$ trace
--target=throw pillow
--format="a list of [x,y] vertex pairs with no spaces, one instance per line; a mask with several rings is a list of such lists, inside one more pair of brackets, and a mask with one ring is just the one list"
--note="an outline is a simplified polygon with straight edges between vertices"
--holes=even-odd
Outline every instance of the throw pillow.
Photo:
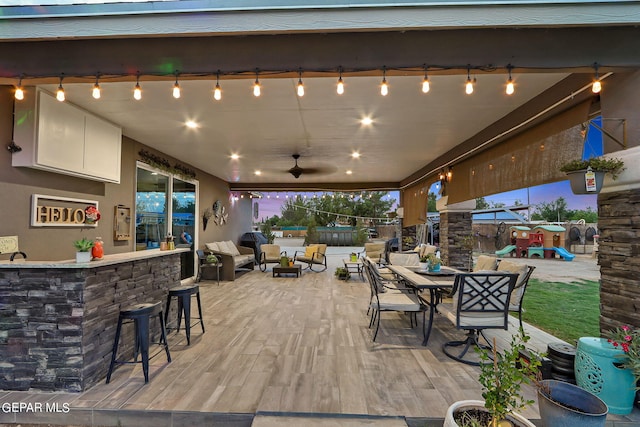
[[485,255],[480,255],[473,270],[475,271],[492,270],[496,269],[497,258]]
[[318,247],[315,245],[309,245],[305,250],[305,258],[312,258],[315,253],[318,252]]
[[240,253],[236,246],[231,240],[225,242],[229,251],[233,256],[237,256],[241,254]]
[[526,274],[527,270],[527,264],[520,264],[510,261],[502,260],[498,265],[497,271],[507,272],[511,273],[518,274],[518,277],[516,281],[516,287],[512,293],[510,300],[510,305],[514,306],[518,306],[524,292],[524,287],[519,286],[524,278]]
[[219,247],[217,242],[214,242],[210,243],[206,243],[205,245],[209,250],[214,251],[220,251]]
[[232,253],[230,249],[225,241],[220,241],[222,242],[218,242],[218,247],[220,252],[231,255]]

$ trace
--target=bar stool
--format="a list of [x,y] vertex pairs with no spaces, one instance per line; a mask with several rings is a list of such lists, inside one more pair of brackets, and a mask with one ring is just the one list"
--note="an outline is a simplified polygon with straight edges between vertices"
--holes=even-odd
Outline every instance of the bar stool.
[[[165,324],[169,325],[167,322],[170,309],[170,304],[173,297],[176,297],[178,301],[178,314],[176,332],[178,332],[180,328],[183,313],[184,313],[186,337],[187,337],[187,344],[190,345],[190,331],[191,327],[200,324],[204,334],[205,330],[203,320],[200,296],[198,285],[183,285],[170,289],[167,298],[165,313]],[[191,322],[191,297],[196,296],[199,317],[197,322],[192,325]]]
[[[149,337],[150,317],[158,315],[161,332],[160,341],[152,343],[162,345],[166,352],[168,362],[172,362],[167,341],[165,325],[165,321],[163,316],[161,302],[156,303],[141,303],[127,308],[120,311],[114,343],[112,351],[112,356],[106,380],[107,385],[109,383],[113,369],[116,364],[142,363],[145,383],[148,383],[149,359],[159,354],[159,352],[149,357],[149,348],[150,344]],[[121,333],[122,325],[128,323],[134,323],[135,333],[134,362],[128,361],[117,360],[117,351]],[[139,353],[141,356],[141,362],[137,361]]]

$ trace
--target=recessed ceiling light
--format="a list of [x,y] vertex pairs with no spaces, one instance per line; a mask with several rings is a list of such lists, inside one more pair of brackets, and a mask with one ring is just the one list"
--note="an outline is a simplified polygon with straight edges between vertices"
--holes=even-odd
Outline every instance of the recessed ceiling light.
[[199,127],[199,126],[196,122],[192,120],[189,120],[185,122],[185,124],[186,126],[191,129],[195,129]]
[[372,118],[367,116],[368,117],[363,117],[361,120],[361,124],[365,126],[370,126],[373,122]]
[[351,156],[354,158],[358,158],[360,157],[360,153],[356,151],[352,152]]
[[261,175],[261,171],[259,170],[257,170],[253,173],[256,175]]
[[240,156],[238,154],[234,153],[232,153],[230,157],[235,160],[239,159]]
[[351,175],[353,172],[351,170],[347,170],[346,173],[347,175]]

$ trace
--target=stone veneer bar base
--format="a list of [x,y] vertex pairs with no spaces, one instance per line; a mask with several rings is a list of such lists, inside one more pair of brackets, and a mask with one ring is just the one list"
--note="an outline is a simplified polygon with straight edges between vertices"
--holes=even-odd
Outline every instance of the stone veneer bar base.
[[[106,260],[84,264],[47,264],[21,263],[0,265],[0,389],[11,390],[83,391],[106,377],[120,308],[137,303],[165,301],[168,289],[180,283],[180,251],[155,252],[136,257],[134,252],[128,262],[122,253],[113,257],[113,261]],[[121,354],[133,354],[133,327],[123,328]],[[152,331],[157,331],[156,325],[152,324]]]

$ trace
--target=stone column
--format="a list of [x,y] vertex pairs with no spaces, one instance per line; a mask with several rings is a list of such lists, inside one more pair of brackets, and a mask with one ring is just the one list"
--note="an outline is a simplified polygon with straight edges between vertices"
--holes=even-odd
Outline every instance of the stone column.
[[467,271],[471,269],[471,253],[470,249],[466,248],[465,244],[472,235],[472,218],[471,211],[476,207],[475,200],[452,204],[447,203],[448,198],[445,196],[437,201],[437,207],[440,213],[440,244],[441,256],[444,265]]
[[601,275],[601,284],[600,295],[601,299],[600,328],[602,333],[623,324],[639,327],[640,323],[640,171],[636,166],[640,160],[640,147],[635,147],[624,151],[611,154],[611,156],[624,159],[626,169],[615,182],[607,177],[602,191],[598,197],[598,212],[599,244],[598,259]]

